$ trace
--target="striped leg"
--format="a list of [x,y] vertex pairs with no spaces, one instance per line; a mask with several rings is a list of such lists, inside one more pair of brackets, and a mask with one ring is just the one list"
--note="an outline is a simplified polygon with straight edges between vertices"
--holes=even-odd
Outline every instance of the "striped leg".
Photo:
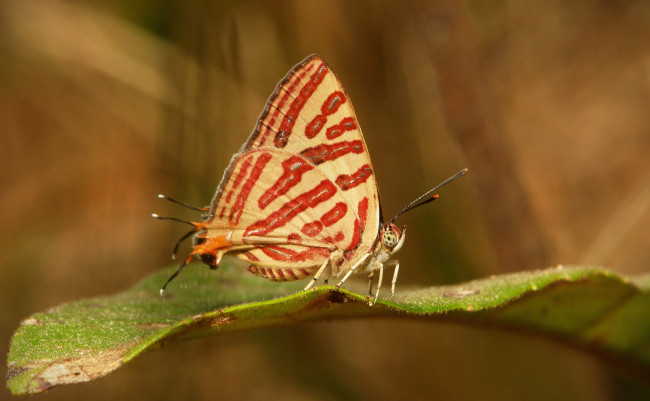
[[374,276],[374,271],[373,271],[368,275],[369,281],[368,296],[371,297],[372,295],[372,279]]
[[368,259],[372,254],[373,253],[367,253],[356,263],[355,263],[345,275],[341,281],[335,286],[337,290],[344,282],[345,282],[352,273]]
[[325,269],[330,263],[332,259],[332,257],[331,257],[325,261],[320,267],[316,273],[306,286],[303,291],[306,291],[313,286],[320,277]]
[[384,265],[383,264],[379,264],[379,276],[377,285],[377,289],[375,294],[374,301],[370,302],[369,300],[369,306],[370,306],[374,305],[377,301],[383,278]]
[[395,261],[394,275],[393,276],[391,290],[391,299],[394,295],[395,291],[395,285],[396,283],[399,270],[399,262],[397,261]]

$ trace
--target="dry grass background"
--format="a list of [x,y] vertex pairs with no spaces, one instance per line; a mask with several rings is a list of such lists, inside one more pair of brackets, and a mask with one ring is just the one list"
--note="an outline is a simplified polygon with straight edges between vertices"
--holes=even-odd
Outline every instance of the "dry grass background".
[[[642,0],[610,1],[312,1],[123,1],[1,0],[0,5],[0,306],[0,339],[5,345],[22,317],[65,301],[117,292],[168,263],[170,248],[184,229],[149,218],[150,212],[196,218],[154,197],[160,192],[200,205],[208,203],[229,160],[250,133],[268,95],[287,70],[311,52],[324,56],[339,75],[354,103],[369,146],[387,216],[459,168],[470,167],[470,174],[443,190],[439,202],[404,217],[410,236],[399,256],[402,266],[398,289],[462,281],[492,274],[564,264],[599,264],[623,274],[648,273],[650,261],[650,3]],[[398,399],[601,400],[640,399],[650,394],[641,382],[591,356],[542,340],[491,331],[419,322],[325,322],[183,343],[144,357],[96,383],[55,389],[39,399],[315,399]]]

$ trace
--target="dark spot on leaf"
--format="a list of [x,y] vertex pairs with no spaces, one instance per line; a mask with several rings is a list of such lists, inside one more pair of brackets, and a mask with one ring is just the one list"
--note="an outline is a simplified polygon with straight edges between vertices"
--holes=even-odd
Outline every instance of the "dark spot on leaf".
[[53,387],[54,387],[55,384],[53,384],[41,378],[37,378],[38,385],[37,388],[40,392],[47,390]]
[[11,380],[11,379],[24,373],[32,369],[30,369],[22,367],[12,367],[10,366],[7,372],[7,381]]
[[342,303],[347,301],[347,299],[343,293],[337,291],[333,291],[328,294],[328,296],[327,301],[331,303]]

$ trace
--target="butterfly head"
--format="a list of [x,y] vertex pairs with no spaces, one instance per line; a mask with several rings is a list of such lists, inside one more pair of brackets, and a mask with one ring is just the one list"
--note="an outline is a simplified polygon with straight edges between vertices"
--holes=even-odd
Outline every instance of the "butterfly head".
[[401,230],[393,223],[386,223],[380,232],[380,241],[382,248],[390,254],[397,252],[402,246],[404,242],[405,238],[406,226]]

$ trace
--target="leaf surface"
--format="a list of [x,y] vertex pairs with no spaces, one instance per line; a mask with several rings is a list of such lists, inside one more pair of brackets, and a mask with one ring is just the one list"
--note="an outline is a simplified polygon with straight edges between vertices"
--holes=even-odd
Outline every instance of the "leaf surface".
[[199,264],[191,265],[170,286],[163,298],[157,292],[174,268],[166,269],[147,278],[127,291],[112,296],[89,299],[68,303],[24,319],[13,337],[8,358],[8,388],[15,394],[38,393],[57,385],[84,382],[106,375],[144,352],[175,341],[201,336],[281,325],[290,325],[312,320],[328,318],[396,317],[425,319],[527,332],[545,336],[617,361],[650,377],[650,275],[629,279],[623,278],[605,270],[593,268],[555,268],[496,276],[451,286],[440,286],[400,293],[393,299],[380,299],[376,305],[369,307],[365,296],[325,285],[303,293],[304,282],[274,283],[249,274],[239,267],[223,263],[216,273]]

